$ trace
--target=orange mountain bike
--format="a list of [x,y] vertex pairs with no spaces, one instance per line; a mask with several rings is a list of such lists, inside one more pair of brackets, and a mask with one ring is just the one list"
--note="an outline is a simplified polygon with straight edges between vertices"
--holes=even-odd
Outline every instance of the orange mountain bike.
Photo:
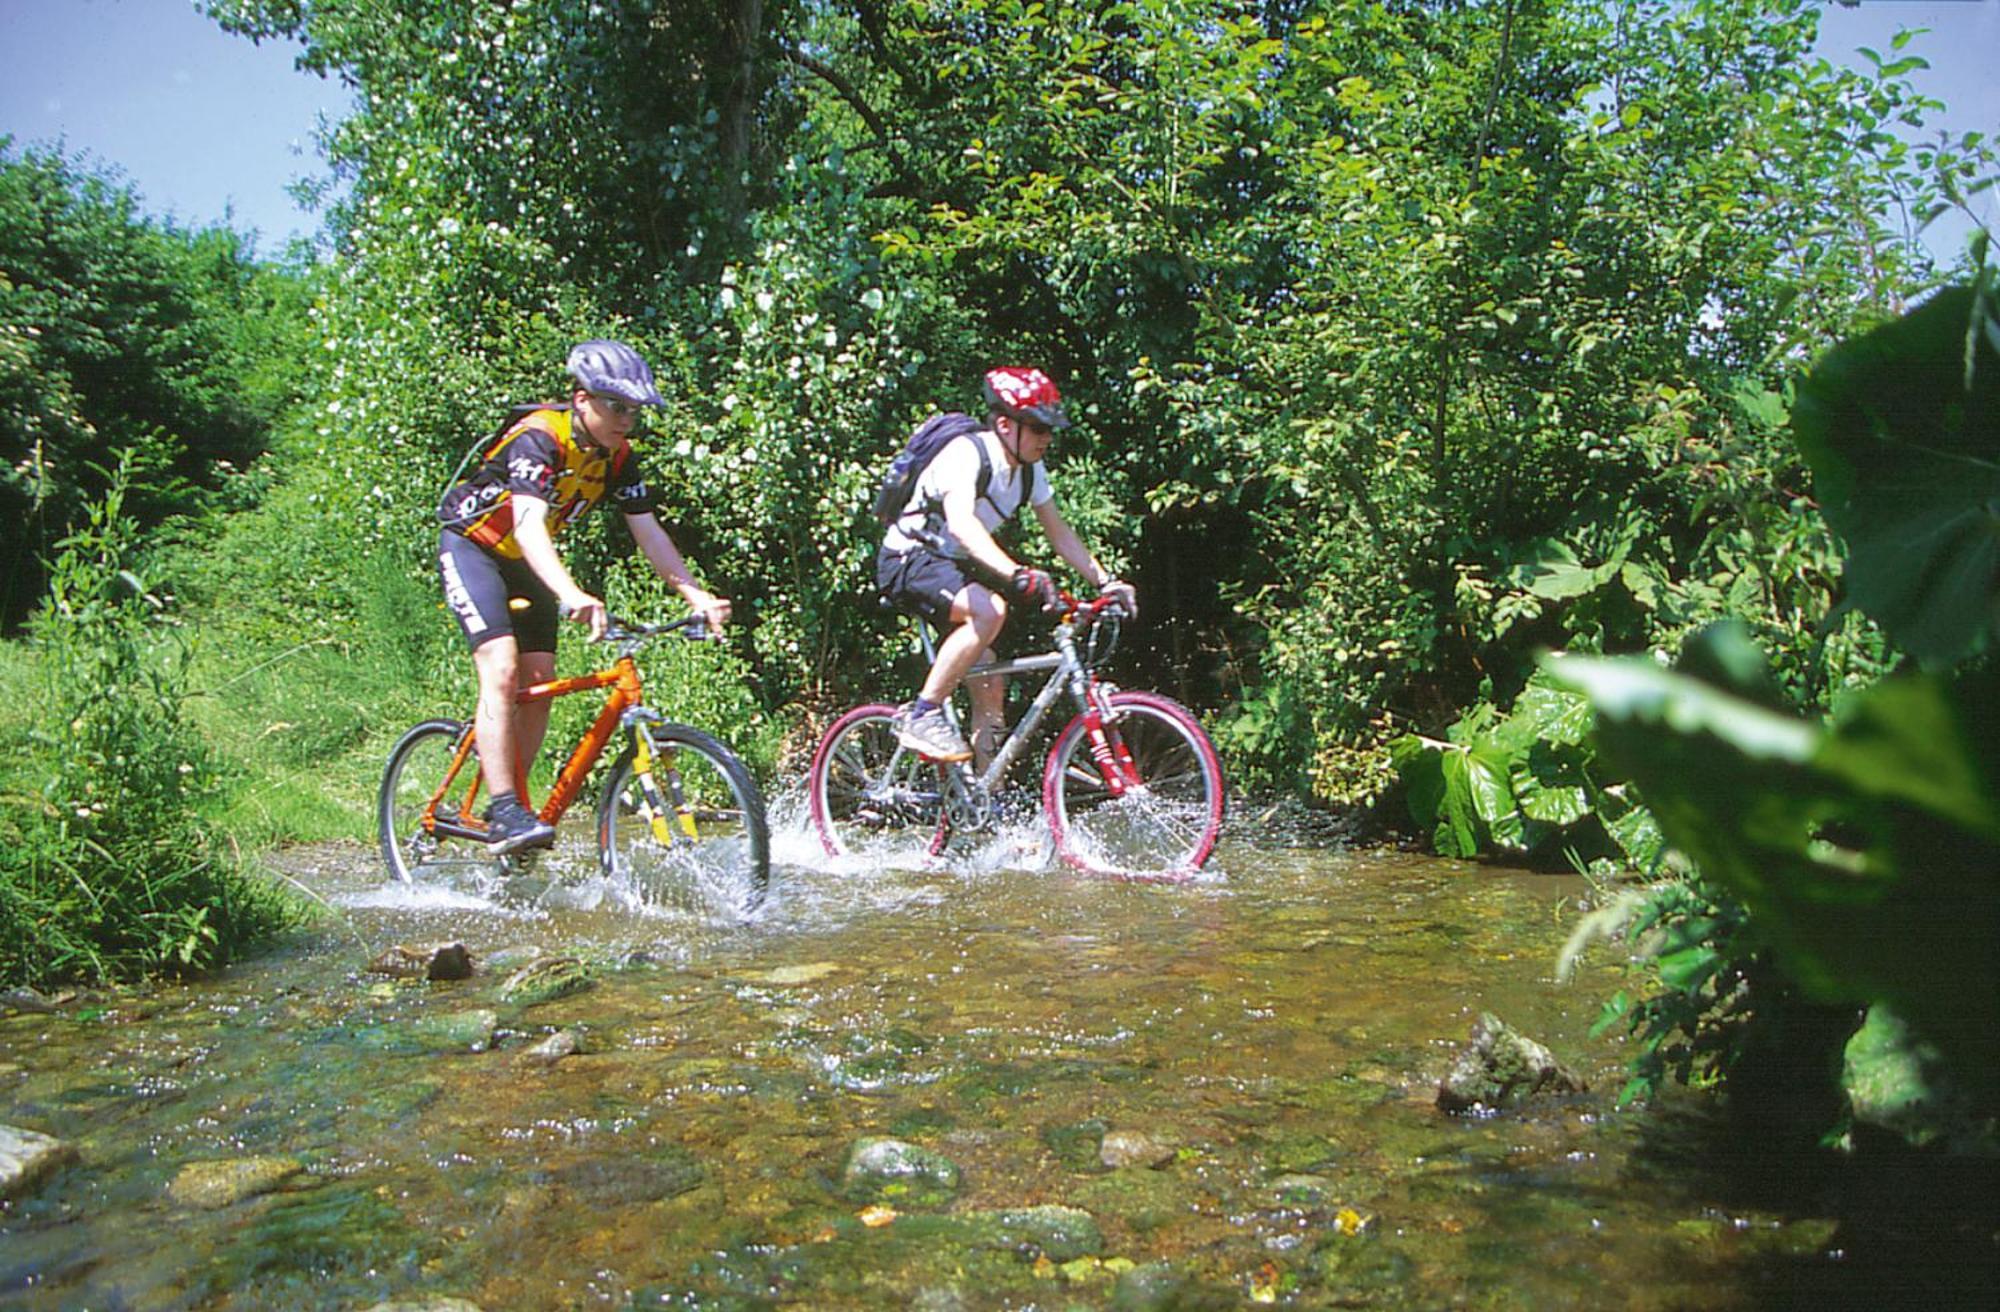
[[[614,618],[603,639],[619,645],[612,664],[589,674],[532,685],[516,694],[522,704],[606,688],[605,704],[564,763],[537,814],[556,827],[582,790],[607,745],[625,738],[598,797],[597,838],[600,869],[607,880],[640,902],[713,915],[744,914],[761,902],[769,882],[769,837],[764,802],[747,769],[729,748],[705,732],[668,721],[645,704],[635,653],[653,638],[670,635],[701,640],[710,636],[700,616],[653,627]],[[378,835],[385,860],[397,879],[416,882],[446,880],[454,866],[506,871],[517,859],[486,854],[481,775],[470,720],[429,719],[406,731],[389,755],[378,797]]]

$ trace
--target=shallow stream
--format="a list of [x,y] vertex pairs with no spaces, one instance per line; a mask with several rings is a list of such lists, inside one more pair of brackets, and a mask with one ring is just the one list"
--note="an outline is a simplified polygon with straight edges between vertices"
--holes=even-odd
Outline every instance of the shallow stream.
[[[358,846],[293,853],[287,869],[338,911],[310,938],[209,981],[0,1018],[0,1120],[74,1143],[80,1161],[0,1213],[0,1306],[39,1309],[349,1309],[452,1295],[487,1311],[552,1308],[1751,1307],[1852,1287],[1834,1218],[1781,1191],[1743,1189],[1755,1157],[1719,1161],[1699,1098],[1618,1112],[1622,1046],[1587,1034],[1605,998],[1627,982],[1607,958],[1558,985],[1552,969],[1585,887],[1573,877],[1509,872],[1384,851],[1293,850],[1226,840],[1206,878],[1156,886],[1005,867],[903,872],[827,869],[794,824],[784,828],[775,894],[747,925],[719,929],[590,905],[587,890],[425,898],[385,883],[378,859]],[[1436,1084],[1482,1011],[1542,1039],[1592,1090],[1489,1118],[1446,1117],[1434,1107]],[[594,979],[587,990],[530,1005],[501,1000],[500,982],[537,951],[578,955]],[[458,983],[391,978],[365,969],[386,948],[457,939],[481,967]],[[203,1194],[189,1169],[204,1163],[254,1187]],[[849,1169],[872,1151],[907,1172],[873,1177]],[[581,1050],[554,1060],[530,1048],[567,1032]]]

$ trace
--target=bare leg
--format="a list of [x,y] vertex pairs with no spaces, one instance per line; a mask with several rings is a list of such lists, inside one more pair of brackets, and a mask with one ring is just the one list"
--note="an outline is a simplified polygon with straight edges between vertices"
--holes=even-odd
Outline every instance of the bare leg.
[[[544,743],[553,703],[545,699],[532,702],[516,703],[514,710],[514,737],[520,763],[520,776],[524,781]],[[554,675],[555,655],[551,652],[522,652],[519,657],[517,689],[548,681]]]
[[[1007,682],[1005,676],[983,676],[966,680],[966,686],[972,706],[970,744],[974,752],[974,767],[976,772],[983,773],[998,747],[1003,723],[1005,693]],[[989,649],[981,654],[983,659],[991,657]]]
[[921,691],[926,700],[941,704],[951,696],[968,671],[996,639],[1006,619],[1006,602],[981,584],[968,584],[954,600],[950,618],[958,625],[942,643]]
[[488,793],[495,799],[517,793],[516,710],[515,697],[521,660],[516,637],[509,635],[482,644],[472,652],[479,683],[479,693],[475,718],[475,739]]

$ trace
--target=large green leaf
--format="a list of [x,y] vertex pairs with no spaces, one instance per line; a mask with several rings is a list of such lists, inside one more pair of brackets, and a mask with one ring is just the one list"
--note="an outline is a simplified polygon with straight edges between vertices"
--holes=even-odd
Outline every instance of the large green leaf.
[[2000,363],[1985,322],[1973,324],[1973,291],[1957,287],[1939,294],[1907,316],[1833,349],[1800,387],[1792,418],[1800,448],[1812,468],[1824,516],[1848,543],[1846,581],[1853,600],[1902,646],[1928,663],[1946,664],[1982,647],[2000,619]]
[[1742,900],[1792,976],[1810,996],[1826,1002],[1888,1002],[1927,1035],[1967,1080],[2000,1089],[2000,681],[1988,674],[1952,682],[1927,674],[1896,678],[1857,696],[1847,718],[1828,729],[1791,719],[1729,689],[1660,668],[1646,659],[1551,658],[1555,674],[1590,697],[1597,712],[1599,750],[1638,785],[1668,840]]
[[1617,572],[1623,560],[1593,567],[1584,566],[1572,548],[1565,543],[1551,538],[1541,538],[1529,544],[1524,558],[1501,574],[1501,581],[1548,600],[1564,600],[1585,595],[1600,587]]

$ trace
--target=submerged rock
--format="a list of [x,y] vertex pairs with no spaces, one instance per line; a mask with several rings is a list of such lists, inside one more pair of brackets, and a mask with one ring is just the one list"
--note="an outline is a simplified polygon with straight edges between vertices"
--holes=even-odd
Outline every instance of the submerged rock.
[[420,1017],[409,1026],[407,1037],[418,1046],[428,1051],[484,1051],[491,1046],[498,1024],[498,1014],[490,1009],[480,1008],[442,1015]]
[[956,1164],[936,1151],[895,1138],[871,1137],[858,1140],[851,1149],[842,1172],[843,1193],[857,1201],[897,1200],[921,1204],[942,1202],[958,1189],[961,1175]]
[[1468,1047],[1460,1054],[1440,1085],[1435,1105],[1448,1112],[1463,1112],[1478,1109],[1494,1110],[1515,1107],[1536,1096],[1578,1092],[1588,1088],[1584,1081],[1559,1063],[1546,1047],[1516,1032],[1490,1013],[1482,1013],[1472,1031]]
[[575,1028],[569,1028],[556,1032],[525,1050],[520,1057],[526,1063],[547,1066],[552,1066],[564,1058],[579,1053],[582,1049],[581,1035]]
[[1099,1151],[1099,1158],[1103,1165],[1114,1168],[1133,1166],[1155,1169],[1162,1167],[1174,1160],[1177,1150],[1173,1142],[1143,1131],[1129,1130],[1114,1130],[1104,1134]]
[[447,942],[418,947],[395,945],[379,954],[367,968],[369,973],[384,974],[402,978],[421,977],[431,981],[457,980],[470,978],[473,973],[472,955],[462,942]]
[[674,1198],[699,1186],[707,1176],[704,1167],[690,1152],[663,1146],[649,1152],[622,1156],[579,1160],[551,1172],[551,1179],[565,1188],[582,1204],[599,1211]]
[[77,1160],[77,1151],[72,1145],[45,1134],[0,1124],[0,1200],[23,1196],[40,1185],[50,1174]]
[[838,972],[840,968],[836,962],[818,962],[807,964],[775,968],[758,974],[752,974],[746,977],[758,983],[780,986],[795,986],[814,982]]
[[244,1198],[273,1191],[303,1170],[302,1164],[289,1157],[268,1156],[248,1158],[193,1162],[183,1167],[166,1188],[169,1198],[178,1204],[213,1210],[228,1206]]
[[480,1305],[466,1299],[448,1296],[431,1296],[387,1301],[372,1306],[365,1312],[484,1312]]
[[1060,1205],[1039,1205],[1031,1207],[972,1212],[965,1219],[973,1240],[985,1246],[1033,1252],[1058,1264],[1101,1254],[1103,1243],[1101,1231],[1094,1217],[1088,1211]]
[[594,982],[587,967],[574,957],[552,956],[539,959],[517,970],[502,984],[501,995],[505,1002],[520,1005],[532,1005],[579,993],[591,987]]

